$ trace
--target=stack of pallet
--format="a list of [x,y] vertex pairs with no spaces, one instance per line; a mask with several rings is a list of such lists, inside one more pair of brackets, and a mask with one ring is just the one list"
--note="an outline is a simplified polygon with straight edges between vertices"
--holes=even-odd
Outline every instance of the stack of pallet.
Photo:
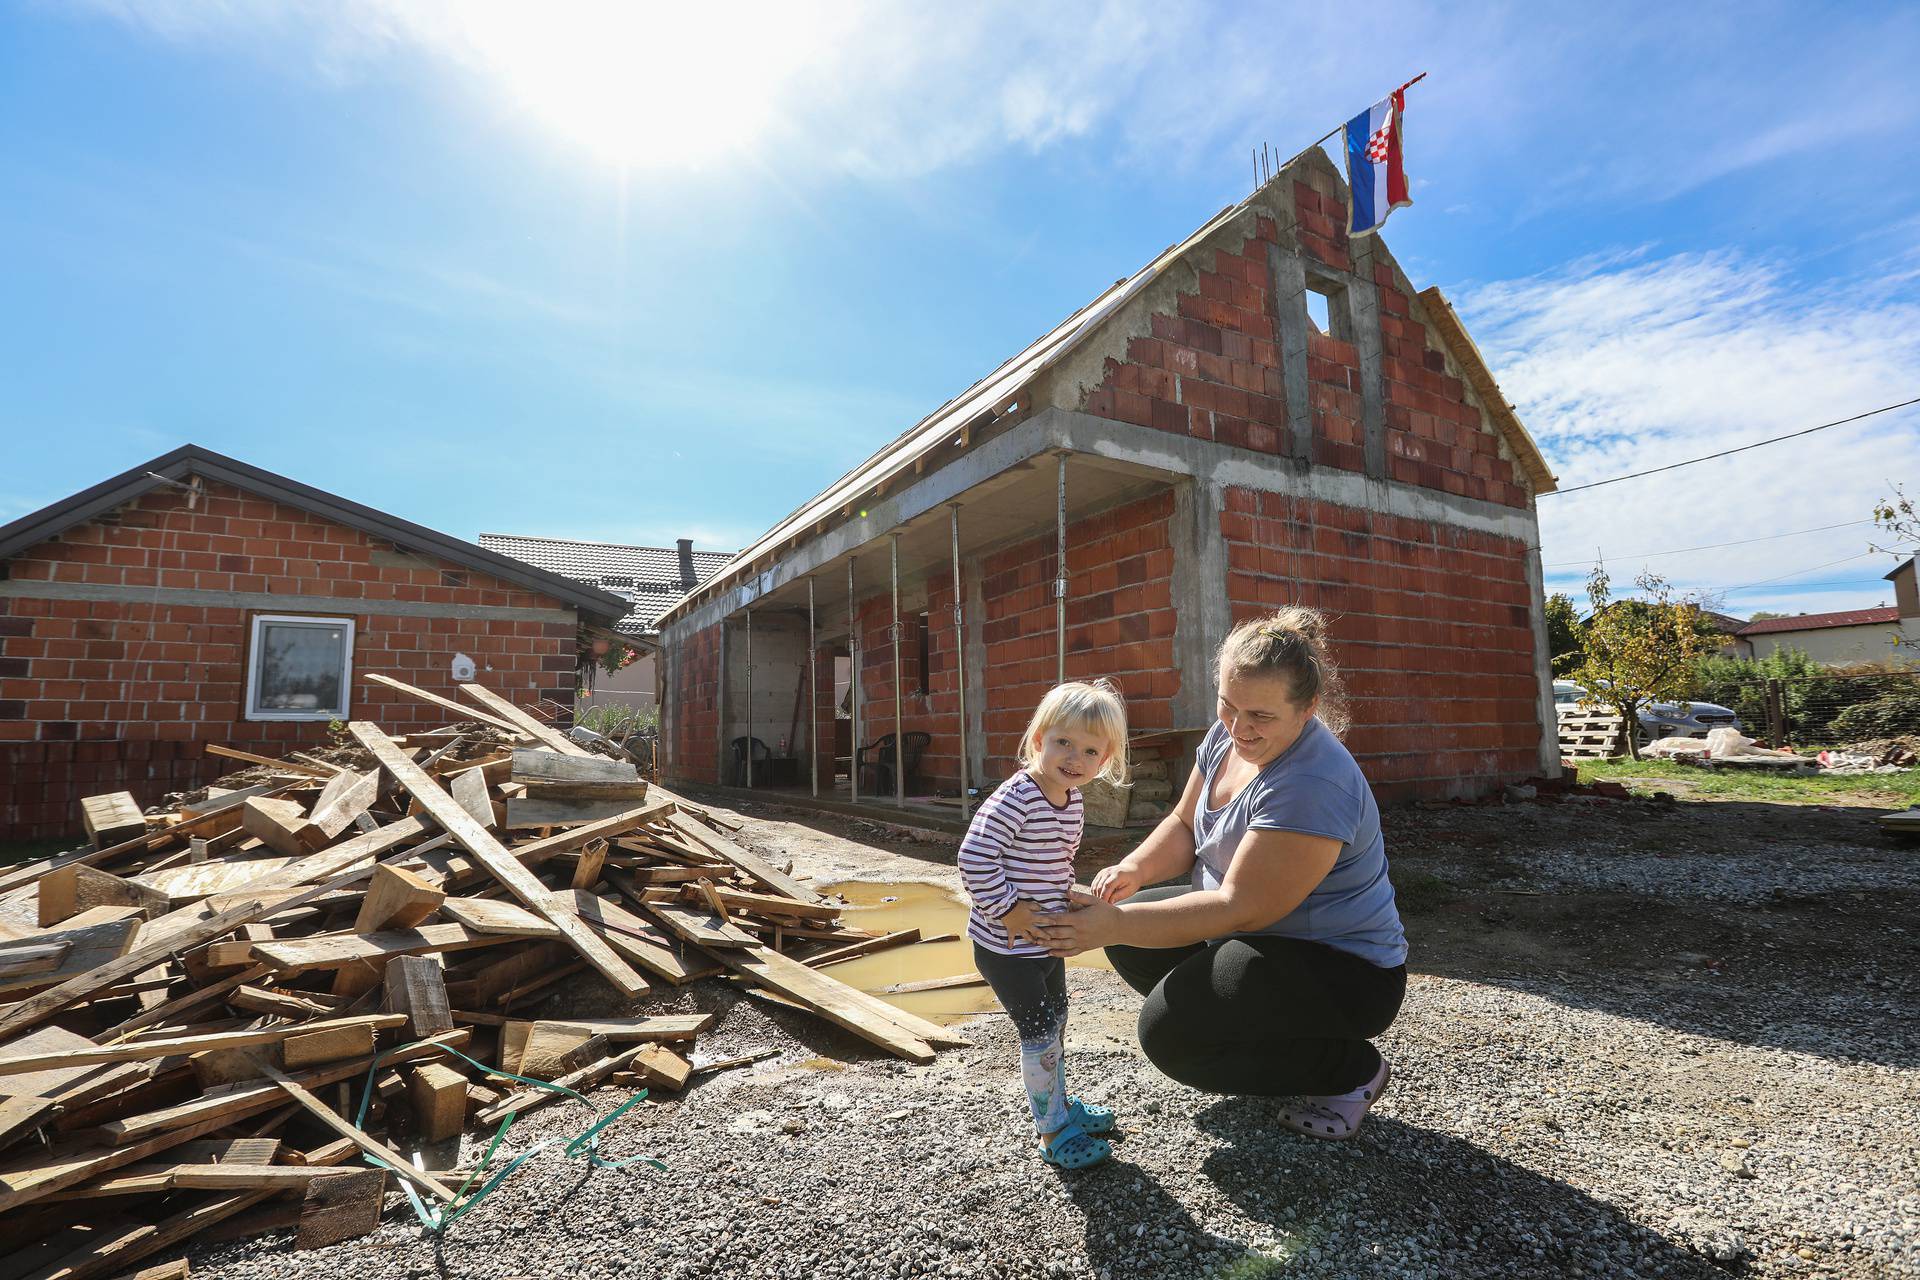
[[[294,1226],[299,1244],[315,1247],[370,1230],[402,1178],[427,1205],[452,1206],[465,1175],[459,1138],[562,1095],[523,1081],[553,1081],[581,1094],[602,1081],[676,1091],[703,1069],[693,1045],[713,1015],[647,1013],[647,1000],[712,976],[815,1014],[895,1054],[919,1062],[961,1039],[820,972],[820,964],[915,939],[844,928],[838,906],[732,839],[721,821],[636,776],[632,764],[598,757],[493,692],[468,684],[474,709],[381,677],[384,684],[459,712],[467,724],[393,738],[370,722],[348,726],[355,748],[251,763],[243,785],[194,797],[164,815],[141,815],[126,795],[89,800],[84,818],[97,847],[0,874],[0,1243],[7,1275],[55,1280],[122,1274],[137,1260],[211,1232]],[[565,993],[568,1014],[542,1017],[535,1006]],[[608,1016],[571,1016],[578,1007],[605,1007]]]

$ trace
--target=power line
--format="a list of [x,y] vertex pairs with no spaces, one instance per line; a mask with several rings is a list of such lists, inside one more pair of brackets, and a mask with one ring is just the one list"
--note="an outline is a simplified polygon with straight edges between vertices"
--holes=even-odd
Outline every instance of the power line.
[[1565,489],[1554,490],[1553,494],[1564,495],[1632,479],[1653,475],[1800,437],[1920,403],[1920,397],[1911,399],[1784,435],[1754,442],[1700,457],[1642,471],[1609,478]]
[[[1627,560],[1653,558],[1699,551],[1737,546],[1874,523],[1869,519],[1837,523],[1806,530],[1788,532],[1754,538],[1679,549],[1628,553],[1610,553],[1612,559]],[[1582,559],[1562,562],[1551,562],[1542,567],[1549,568],[1588,564],[1589,560]]]
[[[1726,588],[1727,591],[1738,591],[1779,582],[1807,573],[1864,558],[1874,553],[1869,551],[1859,553],[1800,570],[1765,579],[1731,588]],[[1798,585],[1816,585],[1814,584],[1794,584]]]

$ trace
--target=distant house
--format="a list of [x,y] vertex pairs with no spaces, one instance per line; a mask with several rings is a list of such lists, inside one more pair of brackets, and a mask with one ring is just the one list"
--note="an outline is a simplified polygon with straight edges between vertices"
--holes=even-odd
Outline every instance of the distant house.
[[452,714],[366,680],[376,672],[453,699],[461,679],[476,679],[523,704],[573,705],[582,627],[610,626],[629,608],[625,598],[189,444],[0,527],[0,840],[63,836],[78,830],[81,796],[129,789],[142,806],[205,784],[235,766],[206,752],[211,743],[276,757],[327,743],[329,721],[371,719],[397,731],[443,724]]
[[658,648],[657,620],[671,605],[699,585],[732,558],[730,553],[694,551],[691,539],[681,539],[671,548],[482,533],[478,541],[487,549],[626,599],[629,609],[612,628],[635,643],[643,656],[614,674],[596,673],[593,691],[580,693],[579,709],[602,703],[617,703],[651,708],[657,705],[654,654]]
[[[1896,643],[1920,646],[1920,584],[1916,584],[1916,560],[1910,557],[1884,577],[1895,584],[1895,605],[1760,620],[1745,624],[1735,635],[1742,656],[1759,658],[1785,648],[1800,650],[1819,663],[1833,666],[1867,662],[1885,662],[1902,655]],[[1906,656],[1920,656],[1920,648],[1905,650]]]

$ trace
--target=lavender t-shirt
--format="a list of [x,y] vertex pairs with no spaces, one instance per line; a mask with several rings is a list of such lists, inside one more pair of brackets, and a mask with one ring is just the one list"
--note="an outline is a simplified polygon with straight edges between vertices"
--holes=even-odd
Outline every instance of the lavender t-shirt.
[[1199,890],[1219,888],[1248,830],[1290,831],[1340,840],[1341,848],[1330,872],[1289,915],[1254,933],[1312,940],[1356,955],[1377,966],[1391,968],[1405,963],[1408,948],[1389,876],[1377,807],[1360,768],[1341,742],[1317,719],[1311,719],[1296,742],[1272,761],[1225,806],[1209,809],[1214,780],[1232,745],[1225,725],[1216,723],[1199,750],[1197,763],[1204,782],[1195,821],[1196,859],[1192,883]]

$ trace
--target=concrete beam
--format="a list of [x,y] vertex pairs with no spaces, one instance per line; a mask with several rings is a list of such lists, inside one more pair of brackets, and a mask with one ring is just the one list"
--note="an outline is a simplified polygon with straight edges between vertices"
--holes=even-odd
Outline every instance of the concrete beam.
[[285,612],[573,623],[577,622],[576,610],[473,605],[174,588],[163,588],[19,579],[0,580],[0,598],[242,609],[269,612]]
[[1231,605],[1222,587],[1227,577],[1227,548],[1220,534],[1220,504],[1217,492],[1190,478],[1175,489],[1175,507],[1169,530],[1173,549],[1172,602],[1177,620],[1173,640],[1175,670],[1181,673],[1181,686],[1170,707],[1174,726],[1195,727],[1209,724],[1216,713],[1213,665],[1215,655],[1231,629]]

